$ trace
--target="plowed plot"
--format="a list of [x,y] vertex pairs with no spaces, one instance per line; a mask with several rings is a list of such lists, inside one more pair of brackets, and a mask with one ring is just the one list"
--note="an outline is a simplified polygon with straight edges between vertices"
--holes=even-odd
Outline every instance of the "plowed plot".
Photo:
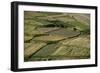
[[61,36],[59,35],[66,37],[66,38],[71,37],[73,37],[79,35],[81,33],[78,31],[76,31],[64,28],[62,28],[56,31],[50,32],[48,33],[51,35],[56,35]]
[[48,35],[42,35],[34,38],[33,40],[36,41],[40,41],[49,42],[53,42],[62,40],[66,38],[77,36],[81,33],[79,31],[75,31],[62,28],[63,29],[56,30],[52,30],[52,32],[47,32]]
[[25,48],[24,55],[26,59],[30,57],[30,56],[36,52],[44,46],[46,45],[46,43],[38,42],[40,43],[36,42],[38,43],[34,43],[26,49]]
[[42,60],[43,58],[47,58],[48,59],[51,55],[52,53],[58,49],[57,46],[57,44],[51,44],[47,45],[38,51],[37,53],[33,54],[33,56],[28,60],[36,60],[37,58]]
[[62,40],[66,38],[66,37],[54,35],[47,35],[45,36],[40,36],[33,39],[35,41],[39,41],[50,42],[54,42]]

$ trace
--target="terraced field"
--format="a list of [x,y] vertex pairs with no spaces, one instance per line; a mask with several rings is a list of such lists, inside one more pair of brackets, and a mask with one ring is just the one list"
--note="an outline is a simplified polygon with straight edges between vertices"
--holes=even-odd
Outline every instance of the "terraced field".
[[25,11],[24,14],[24,61],[28,62],[29,61],[35,61],[58,60],[76,59],[86,59],[90,58],[90,20],[90,16],[89,14],[85,14],[65,13],[46,12],[39,12]]

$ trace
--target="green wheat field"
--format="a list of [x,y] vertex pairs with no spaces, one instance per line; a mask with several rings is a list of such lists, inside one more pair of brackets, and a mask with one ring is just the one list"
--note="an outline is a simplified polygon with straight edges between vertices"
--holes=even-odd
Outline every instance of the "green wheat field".
[[34,61],[43,61],[60,60],[65,60],[82,59],[89,59],[90,57],[90,14],[78,13],[65,13],[49,12],[31,11],[24,11],[24,60],[25,62]]

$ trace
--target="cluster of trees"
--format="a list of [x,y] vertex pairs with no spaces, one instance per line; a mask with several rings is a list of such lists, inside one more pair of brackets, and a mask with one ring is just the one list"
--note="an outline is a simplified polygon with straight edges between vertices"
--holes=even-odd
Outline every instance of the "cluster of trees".
[[63,22],[58,20],[46,20],[50,23],[48,24],[43,25],[43,27],[64,27],[62,28],[68,27],[65,25],[67,24]]
[[88,27],[83,30],[79,32],[81,32],[81,34],[90,34],[90,28]]

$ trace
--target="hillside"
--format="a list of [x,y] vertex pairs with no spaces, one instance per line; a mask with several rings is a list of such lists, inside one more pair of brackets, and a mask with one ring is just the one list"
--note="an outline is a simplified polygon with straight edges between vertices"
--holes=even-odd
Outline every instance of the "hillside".
[[75,59],[86,59],[90,58],[90,25],[90,16],[89,14],[77,13],[64,13],[46,12],[39,12],[25,11],[24,14],[24,60],[27,61],[37,61],[54,60],[58,60]]

